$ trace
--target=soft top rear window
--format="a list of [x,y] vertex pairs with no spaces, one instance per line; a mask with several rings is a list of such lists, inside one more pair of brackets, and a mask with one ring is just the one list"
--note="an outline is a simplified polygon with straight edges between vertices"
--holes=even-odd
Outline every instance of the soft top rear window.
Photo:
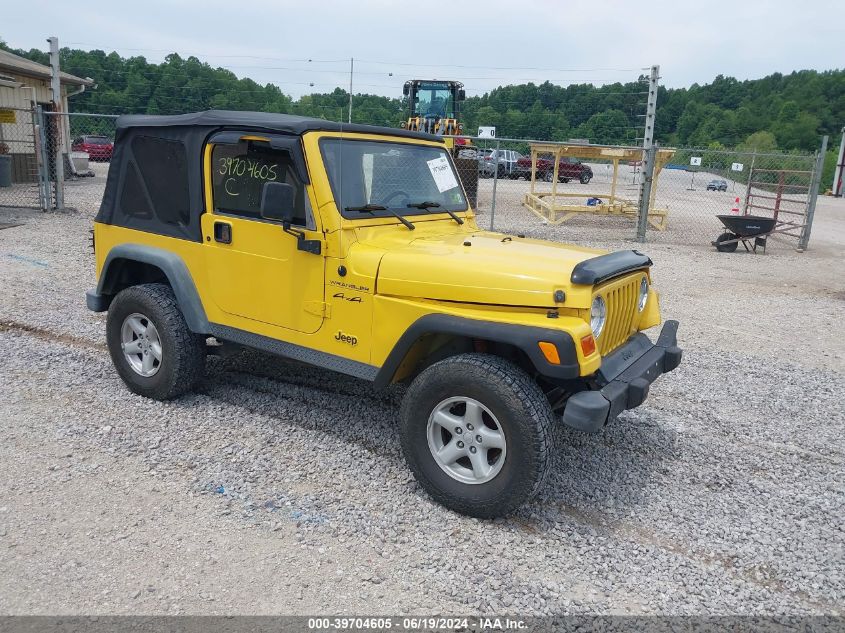
[[[188,187],[187,160],[184,144],[180,141],[140,135],[132,138],[131,149],[136,161],[128,162],[124,188],[121,198],[124,212],[139,217],[148,217],[150,206],[158,221],[172,225],[187,225],[190,218]],[[140,172],[141,182],[137,180],[136,168]]]

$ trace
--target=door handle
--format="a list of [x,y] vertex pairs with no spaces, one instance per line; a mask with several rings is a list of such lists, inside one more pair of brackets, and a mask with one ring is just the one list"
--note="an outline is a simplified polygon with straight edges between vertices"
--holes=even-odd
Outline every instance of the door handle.
[[231,244],[232,240],[232,225],[226,222],[216,221],[214,224],[214,238],[216,242],[227,244]]

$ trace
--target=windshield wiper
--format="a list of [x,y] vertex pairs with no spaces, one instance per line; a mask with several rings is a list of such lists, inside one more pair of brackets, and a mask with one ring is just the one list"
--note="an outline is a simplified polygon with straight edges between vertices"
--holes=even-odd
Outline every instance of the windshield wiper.
[[[441,204],[430,201],[424,201],[419,203],[410,203],[406,205],[406,207],[427,210],[433,208],[441,208]],[[446,213],[460,225],[461,225],[465,222],[452,211],[442,207],[442,211]]]
[[386,211],[398,219],[410,230],[414,230],[415,228],[414,224],[409,221],[396,211],[383,205],[373,204],[366,204],[359,206],[349,206],[345,207],[345,211],[365,213],[372,213],[376,211]]

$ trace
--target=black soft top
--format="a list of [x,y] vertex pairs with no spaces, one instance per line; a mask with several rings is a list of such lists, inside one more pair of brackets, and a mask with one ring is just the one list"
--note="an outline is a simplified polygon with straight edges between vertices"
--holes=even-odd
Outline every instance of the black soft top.
[[259,129],[280,133],[299,135],[311,131],[322,131],[383,134],[427,140],[443,140],[434,135],[394,128],[356,124],[349,124],[315,118],[276,113],[218,110],[207,111],[174,115],[121,115],[116,122],[117,129],[137,127],[231,127]]
[[205,144],[214,136],[215,142],[232,132],[259,132],[275,138],[272,143],[288,148],[295,163],[300,163],[303,177],[307,178],[300,136],[306,132],[321,131],[378,134],[425,140],[442,141],[442,137],[394,128],[341,123],[313,118],[275,113],[211,110],[177,115],[124,115],[117,118],[114,148],[101,207],[96,218],[97,222],[195,241],[202,241],[200,217],[204,211],[203,194],[202,154]]

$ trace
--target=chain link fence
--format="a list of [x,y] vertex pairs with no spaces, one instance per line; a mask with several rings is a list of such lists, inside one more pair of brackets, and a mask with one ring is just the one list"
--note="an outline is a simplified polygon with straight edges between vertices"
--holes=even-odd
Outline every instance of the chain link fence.
[[656,187],[655,204],[668,210],[667,225],[664,231],[649,231],[647,241],[694,245],[709,244],[722,235],[730,232],[717,216],[734,216],[751,215],[776,220],[771,245],[798,246],[809,226],[807,211],[814,192],[813,186],[817,157],[811,155],[687,148],[678,148],[659,176]]
[[32,109],[12,108],[2,108],[0,112],[0,207],[33,208],[41,208],[40,150],[39,135],[36,113]]
[[[522,233],[536,237],[600,245],[639,241],[707,247],[727,230],[717,215],[753,215],[775,219],[774,241],[789,247],[806,246],[810,224],[808,209],[815,192],[813,183],[818,171],[816,156],[804,154],[684,148],[658,148],[655,152],[655,169],[647,206],[643,200],[645,150],[635,147],[564,144],[514,139],[487,139],[460,137],[464,147],[456,155],[475,154],[477,173],[477,209],[481,226],[504,232]],[[457,160],[465,184],[467,167]],[[638,223],[642,210],[648,208],[645,222]],[[557,153],[558,177],[555,183],[555,153]],[[536,155],[532,177],[532,149]]]
[[643,148],[627,146],[592,146],[581,143],[561,144],[523,139],[485,139],[473,137],[461,137],[466,144],[463,154],[475,150],[478,179],[478,197],[476,207],[479,225],[498,231],[529,235],[533,237],[591,244],[604,244],[635,238],[642,185],[640,169],[643,158]]
[[58,113],[42,111],[37,116],[43,123],[39,126],[43,140],[42,177],[46,194],[42,207],[46,209],[89,206],[98,207],[106,179],[113,149],[116,115]]

